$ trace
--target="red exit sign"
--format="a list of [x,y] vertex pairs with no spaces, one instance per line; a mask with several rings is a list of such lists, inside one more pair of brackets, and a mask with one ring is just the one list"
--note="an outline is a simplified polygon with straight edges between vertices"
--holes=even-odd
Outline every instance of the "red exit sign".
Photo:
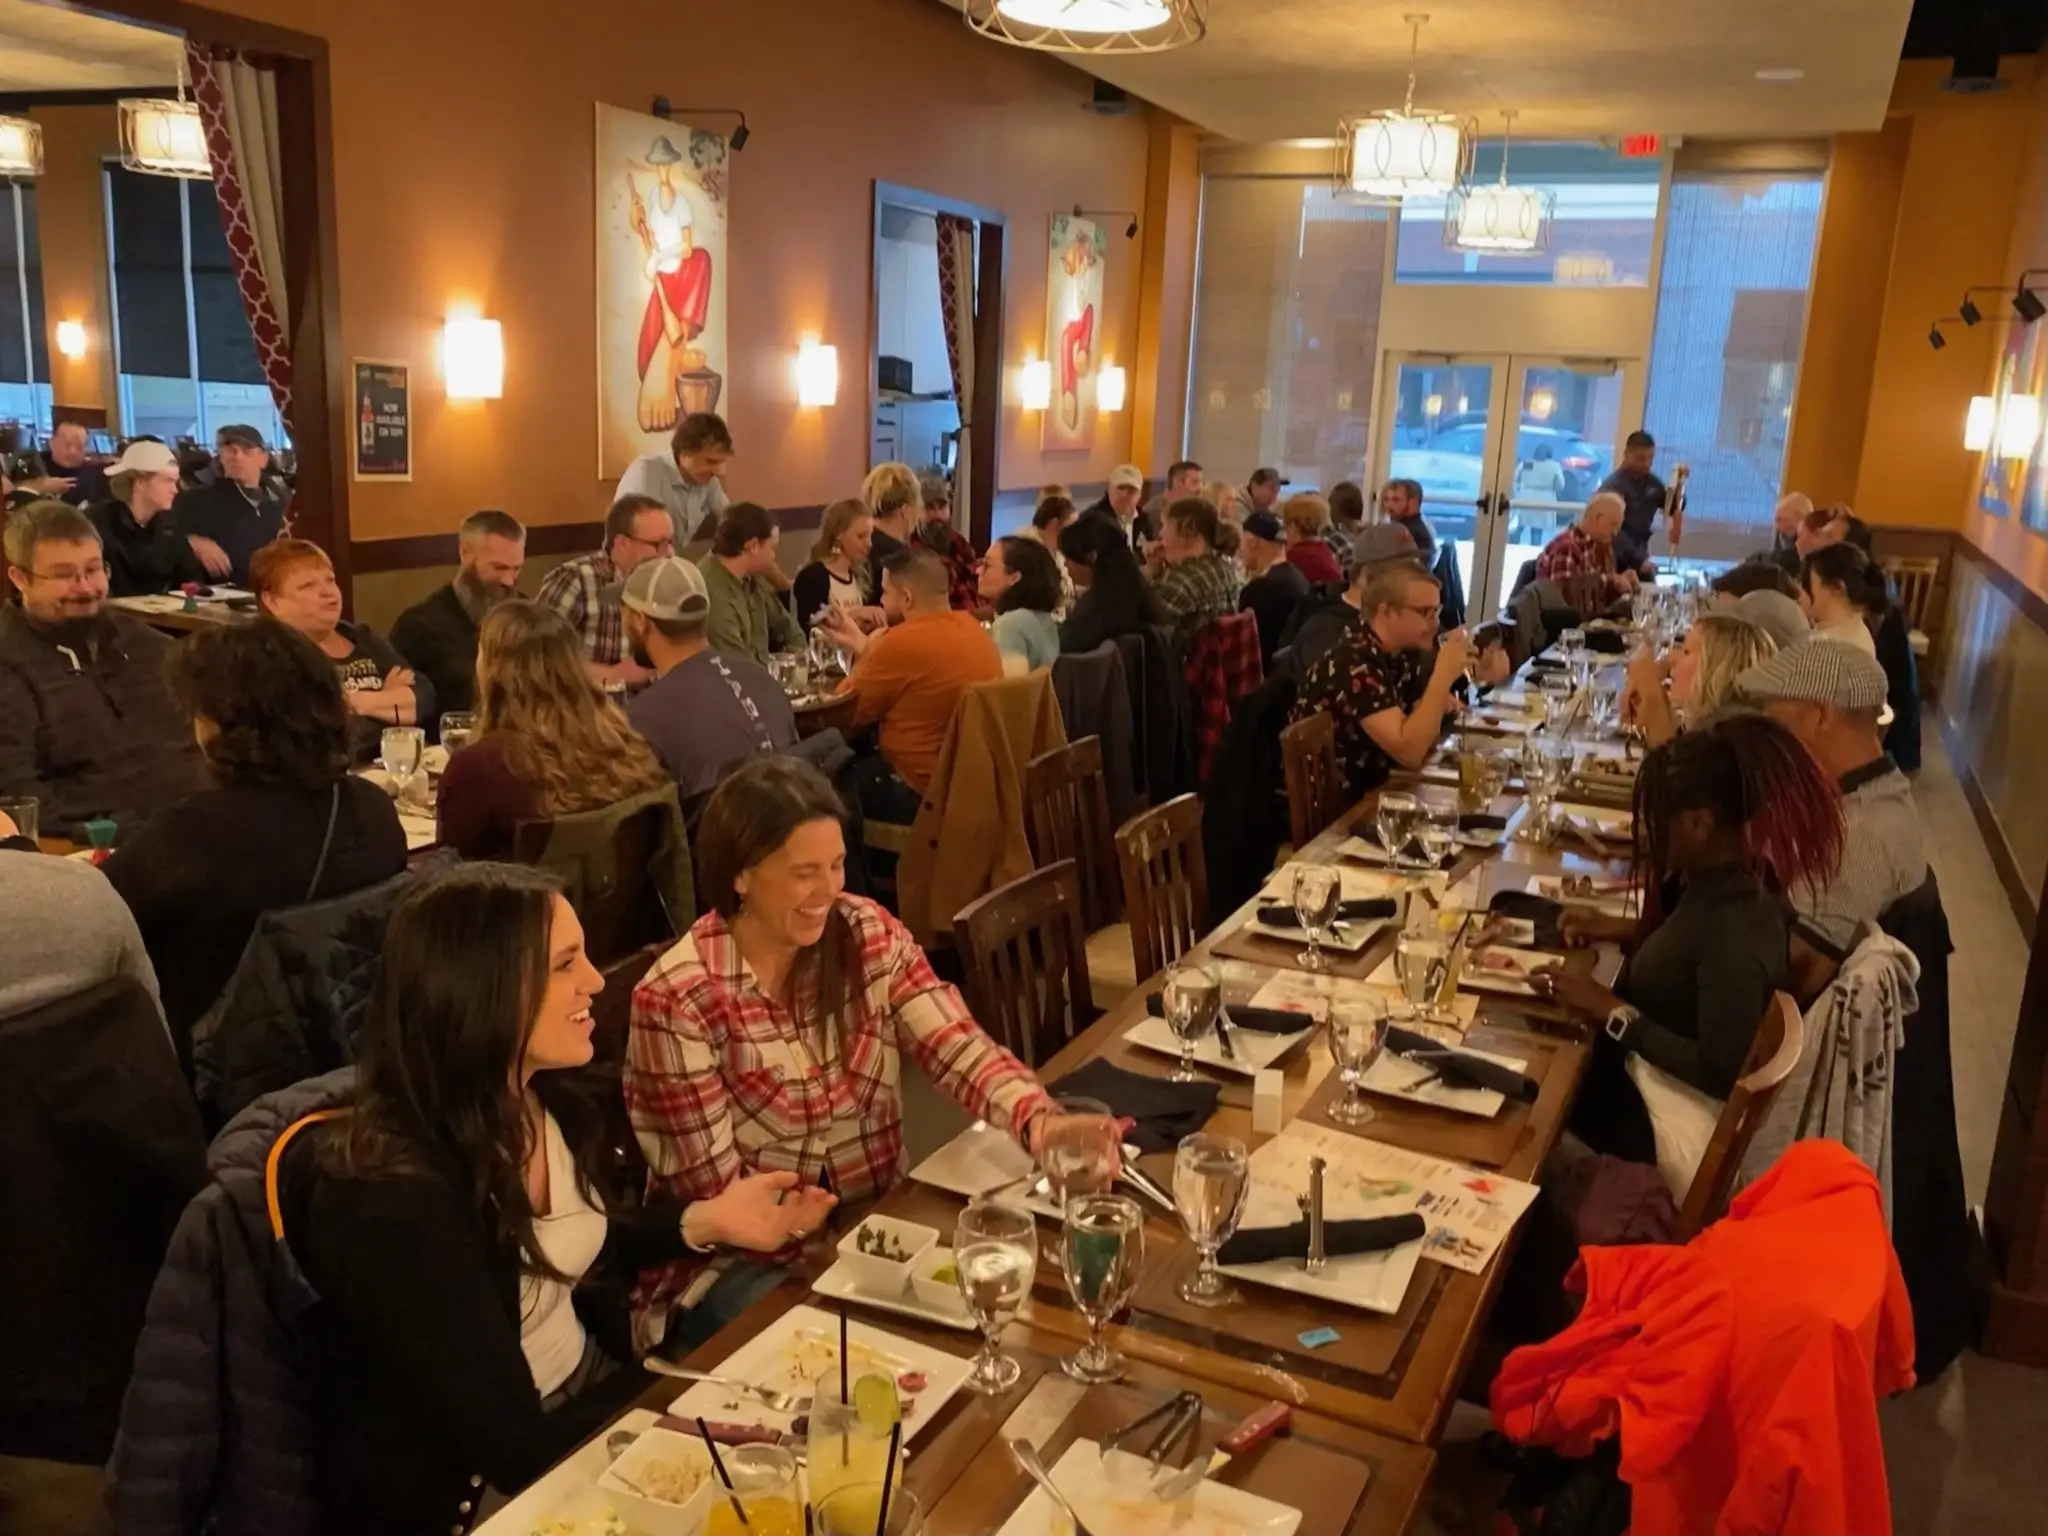
[[1661,136],[1654,134],[1636,134],[1622,137],[1619,143],[1619,154],[1625,158],[1654,158],[1660,155],[1662,146]]

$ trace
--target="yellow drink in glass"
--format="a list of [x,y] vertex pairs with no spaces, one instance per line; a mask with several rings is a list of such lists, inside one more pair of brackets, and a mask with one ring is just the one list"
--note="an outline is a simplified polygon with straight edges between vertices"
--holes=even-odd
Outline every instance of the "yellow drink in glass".
[[888,1459],[890,1434],[898,1413],[894,1380],[877,1373],[861,1377],[852,1382],[852,1403],[841,1401],[837,1371],[819,1378],[815,1385],[808,1430],[807,1489],[813,1506],[823,1502],[839,1488],[858,1484],[881,1485]]
[[803,1513],[797,1495],[795,1458],[786,1448],[752,1444],[721,1451],[723,1462],[747,1518],[744,1525],[732,1507],[732,1500],[722,1486],[714,1489],[713,1501],[704,1526],[704,1536],[803,1536]]

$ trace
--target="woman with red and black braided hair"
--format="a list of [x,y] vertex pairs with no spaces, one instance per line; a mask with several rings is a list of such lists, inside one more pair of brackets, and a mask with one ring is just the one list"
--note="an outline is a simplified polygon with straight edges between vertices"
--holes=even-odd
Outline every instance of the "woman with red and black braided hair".
[[1831,879],[1841,855],[1844,831],[1837,793],[1804,747],[1783,727],[1763,716],[1742,714],[1682,735],[1648,755],[1638,779],[1635,800],[1635,868],[1644,917],[1626,928],[1573,912],[1563,922],[1568,942],[1620,939],[1633,945],[1612,991],[1587,977],[1554,968],[1537,977],[1538,991],[1602,1026],[1602,1034],[1574,1112],[1572,1128],[1592,1149],[1637,1161],[1657,1161],[1681,1198],[1719,1108],[1734,1086],[1774,993],[1787,985],[1791,910],[1785,894],[1795,886]]

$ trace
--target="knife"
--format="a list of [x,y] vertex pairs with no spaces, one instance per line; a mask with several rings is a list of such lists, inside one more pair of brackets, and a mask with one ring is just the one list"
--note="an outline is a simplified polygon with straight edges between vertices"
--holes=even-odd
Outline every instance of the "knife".
[[1171,1196],[1137,1165],[1137,1159],[1143,1155],[1135,1145],[1126,1143],[1121,1146],[1122,1161],[1118,1177],[1139,1193],[1158,1205],[1169,1215],[1177,1215],[1177,1209]]
[[1229,1031],[1223,1011],[1220,1006],[1213,1022],[1213,1028],[1224,1060],[1235,1061],[1236,1055],[1229,1037]]

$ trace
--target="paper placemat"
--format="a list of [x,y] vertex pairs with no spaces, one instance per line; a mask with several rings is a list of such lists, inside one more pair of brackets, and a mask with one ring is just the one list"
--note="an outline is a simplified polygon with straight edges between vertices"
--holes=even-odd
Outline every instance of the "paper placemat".
[[[1213,954],[1276,969],[1302,971],[1299,956],[1306,950],[1306,938],[1300,935],[1282,936],[1269,933],[1248,921],[1209,945]],[[1391,952],[1396,927],[1390,924],[1361,950],[1350,955],[1324,947],[1322,955],[1326,969],[1322,974],[1357,980],[1368,978]]]

